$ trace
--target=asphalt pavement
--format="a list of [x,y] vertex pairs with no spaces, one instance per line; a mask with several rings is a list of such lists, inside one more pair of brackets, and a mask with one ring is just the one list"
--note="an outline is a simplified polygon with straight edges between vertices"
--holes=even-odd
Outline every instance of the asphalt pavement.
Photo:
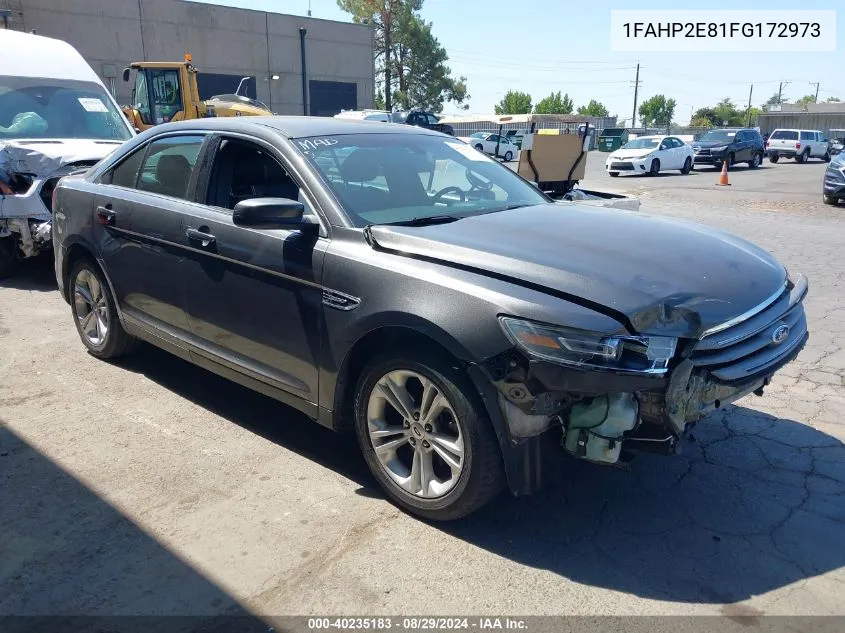
[[701,169],[689,175],[609,178],[603,171],[603,155],[594,151],[588,159],[585,187],[625,190],[642,196],[642,211],[702,222],[738,233],[773,251],[790,269],[808,274],[810,342],[799,358],[780,373],[763,397],[749,396],[700,423],[678,457],[639,456],[628,473],[565,459],[550,465],[551,482],[538,496],[517,499],[504,495],[467,521],[435,526],[403,514],[385,500],[365,468],[354,439],[333,434],[286,407],[147,346],[116,364],[98,361],[83,351],[68,308],[57,292],[49,262],[28,262],[21,275],[0,285],[0,614],[488,614],[719,614],[724,615],[845,614],[845,307],[844,208],[823,207],[820,192],[823,165],[786,163],[730,172],[731,187],[717,188],[718,171]]

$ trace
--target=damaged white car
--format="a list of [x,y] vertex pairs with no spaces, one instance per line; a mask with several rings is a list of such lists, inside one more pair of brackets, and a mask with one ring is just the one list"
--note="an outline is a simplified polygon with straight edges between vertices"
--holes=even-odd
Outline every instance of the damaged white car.
[[58,180],[69,173],[90,168],[134,135],[134,131],[94,71],[74,48],[62,41],[14,31],[0,31],[0,58],[17,61],[3,65],[0,71],[0,278],[10,276],[21,259],[32,257],[52,248],[51,197]]

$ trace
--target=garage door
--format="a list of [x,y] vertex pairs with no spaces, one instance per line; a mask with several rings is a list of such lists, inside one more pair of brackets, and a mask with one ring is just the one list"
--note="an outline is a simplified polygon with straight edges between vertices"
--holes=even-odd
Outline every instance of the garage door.
[[309,82],[310,102],[309,113],[313,116],[333,116],[343,110],[357,110],[357,84],[350,82],[339,82],[312,80]]

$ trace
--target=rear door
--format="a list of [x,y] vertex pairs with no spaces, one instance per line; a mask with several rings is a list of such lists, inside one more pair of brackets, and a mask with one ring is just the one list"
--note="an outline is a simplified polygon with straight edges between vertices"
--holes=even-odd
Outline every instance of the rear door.
[[[328,244],[324,227],[322,237],[307,236],[298,231],[253,229],[235,225],[232,216],[234,205],[243,200],[264,197],[300,199],[312,209],[279,152],[265,141],[242,135],[220,135],[209,155],[213,160],[205,180],[200,181],[198,198],[202,203],[184,217],[183,231],[191,233],[191,251],[185,265],[187,314],[195,349],[195,362],[212,361],[313,403],[317,402],[317,372],[322,304],[321,275],[324,252]],[[312,220],[318,221],[312,210]]]
[[182,213],[194,204],[189,202],[195,181],[194,169],[207,136],[193,133],[160,136],[137,150],[104,175],[95,213],[97,225],[102,227],[98,240],[102,259],[118,304],[125,318],[146,329],[171,338],[178,343],[188,335],[188,325],[184,307],[183,266],[186,241],[182,229]]
[[794,130],[775,130],[769,138],[769,151],[787,150],[791,152],[795,152],[796,146],[799,142],[799,138],[798,131]]
[[747,132],[743,130],[741,130],[736,133],[735,140],[735,148],[734,153],[736,162],[744,162],[750,160],[749,139]]

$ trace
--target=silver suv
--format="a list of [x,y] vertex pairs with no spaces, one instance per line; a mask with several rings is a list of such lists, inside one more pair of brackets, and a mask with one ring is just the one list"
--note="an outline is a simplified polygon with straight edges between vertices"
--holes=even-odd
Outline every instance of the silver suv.
[[793,158],[800,163],[806,162],[811,158],[819,158],[827,162],[831,161],[830,144],[824,133],[817,130],[777,129],[770,135],[766,144],[766,152],[771,163],[777,163],[780,157]]

